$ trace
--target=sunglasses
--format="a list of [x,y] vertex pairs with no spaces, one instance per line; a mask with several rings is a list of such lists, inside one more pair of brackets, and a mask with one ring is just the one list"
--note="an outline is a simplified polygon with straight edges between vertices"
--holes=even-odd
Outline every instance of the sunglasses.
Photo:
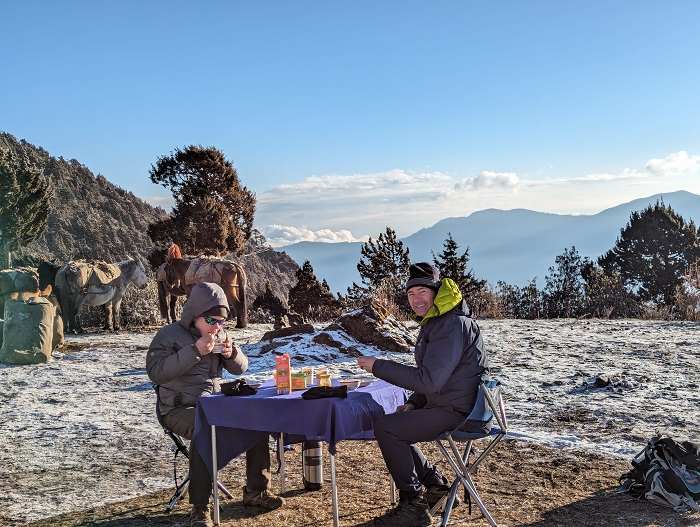
[[225,319],[220,320],[211,316],[206,316],[205,315],[204,320],[208,325],[212,326],[216,325],[220,326],[224,326],[225,322]]

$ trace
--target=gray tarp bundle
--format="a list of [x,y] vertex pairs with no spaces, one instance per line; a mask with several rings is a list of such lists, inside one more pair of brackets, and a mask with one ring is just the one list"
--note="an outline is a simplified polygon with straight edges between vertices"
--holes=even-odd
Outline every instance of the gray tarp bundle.
[[0,362],[20,365],[41,363],[51,360],[55,336],[55,308],[48,299],[41,297],[32,297],[26,301],[16,300],[7,300],[5,306],[5,317],[2,332],[3,337],[0,352]]

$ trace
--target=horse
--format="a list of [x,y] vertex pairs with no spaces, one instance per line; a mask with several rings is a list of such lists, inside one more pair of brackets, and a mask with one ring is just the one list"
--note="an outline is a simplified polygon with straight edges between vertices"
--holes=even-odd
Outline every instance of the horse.
[[[75,270],[74,262],[70,262],[59,269],[55,280],[58,299],[64,315],[68,332],[78,333],[84,331],[80,324],[78,315],[80,308],[84,305],[99,306],[104,304],[106,313],[105,330],[120,330],[120,308],[122,299],[128,287],[133,283],[141,289],[145,289],[148,279],[141,261],[130,259],[116,264],[120,271],[119,276],[104,284],[88,283],[93,274],[87,275]],[[84,261],[77,264],[85,265]]]
[[[157,274],[160,311],[163,318],[169,322],[175,320],[175,303],[178,296],[189,295],[194,284],[200,282],[213,280],[195,279],[195,281],[186,279],[187,272],[194,259],[186,258],[170,258],[161,265]],[[220,270],[217,278],[213,281],[222,287],[227,298],[230,310],[229,318],[237,317],[237,328],[245,328],[247,324],[247,304],[246,291],[247,277],[242,266],[238,263],[223,261],[219,261],[215,263]]]

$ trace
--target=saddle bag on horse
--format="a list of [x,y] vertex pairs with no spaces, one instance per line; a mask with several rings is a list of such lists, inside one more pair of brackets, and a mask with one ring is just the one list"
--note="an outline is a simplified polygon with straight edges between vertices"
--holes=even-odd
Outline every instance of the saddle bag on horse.
[[104,288],[120,276],[121,272],[119,266],[102,261],[89,261],[80,260],[69,263],[67,271],[74,279],[75,283],[79,285],[82,293],[100,293],[104,292]]

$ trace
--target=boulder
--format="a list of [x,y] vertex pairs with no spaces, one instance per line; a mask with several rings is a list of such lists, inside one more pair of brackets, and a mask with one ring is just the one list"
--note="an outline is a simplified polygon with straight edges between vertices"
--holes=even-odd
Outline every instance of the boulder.
[[298,334],[303,333],[311,334],[315,332],[314,327],[310,324],[303,324],[287,327],[285,327],[267,332],[262,336],[261,340],[269,340],[271,341],[275,338],[280,338]]
[[374,303],[341,315],[335,322],[327,327],[325,331],[341,330],[359,342],[391,351],[405,353],[411,353],[415,345],[415,340],[411,332],[405,324],[398,320],[379,304]]
[[354,357],[362,356],[362,354],[355,346],[347,346],[343,343],[337,340],[330,334],[324,331],[314,336],[313,341],[315,343],[324,345],[338,349],[342,353],[349,356]]

